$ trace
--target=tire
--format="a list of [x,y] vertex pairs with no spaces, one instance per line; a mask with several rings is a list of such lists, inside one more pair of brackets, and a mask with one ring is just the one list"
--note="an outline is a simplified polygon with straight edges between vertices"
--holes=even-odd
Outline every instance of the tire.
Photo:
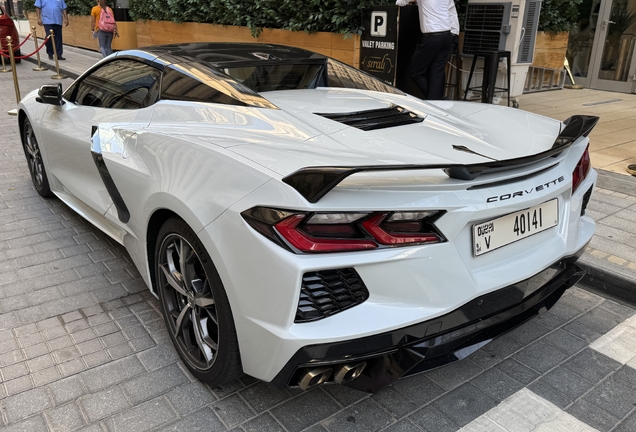
[[[18,49],[17,51],[14,51],[14,57],[18,57],[22,55],[21,52],[22,51]],[[15,61],[15,63],[21,63],[21,59],[16,58]]]
[[181,358],[194,376],[212,386],[216,386],[233,380],[243,375],[235,327],[228,299],[221,280],[216,269],[203,245],[191,228],[182,219],[172,218],[165,222],[159,231],[155,251],[155,279],[163,311],[165,323],[173,343]]
[[34,186],[39,195],[46,198],[54,196],[50,189],[48,178],[37,140],[29,119],[25,118],[23,125],[21,138],[26,159]]

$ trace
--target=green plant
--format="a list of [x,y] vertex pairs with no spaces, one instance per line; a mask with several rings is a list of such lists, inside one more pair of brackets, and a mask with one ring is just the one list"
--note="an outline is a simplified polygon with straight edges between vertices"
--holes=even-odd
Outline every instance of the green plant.
[[544,0],[541,5],[541,9],[538,30],[552,33],[564,31],[570,31],[579,19],[579,7],[583,0]]
[[630,12],[624,8],[613,8],[610,20],[613,21],[609,28],[610,37],[619,38],[636,22],[636,14]]
[[362,10],[371,6],[394,4],[394,0],[224,0],[130,0],[130,15],[135,20],[160,20],[176,22],[188,21],[249,27],[255,37],[264,28],[273,28],[302,31],[313,33],[318,32],[359,33],[365,28],[362,19]]
[[[97,4],[96,0],[65,0],[67,6],[67,10],[68,14],[73,15],[90,15],[92,7]],[[23,10],[26,12],[35,12],[35,0],[24,0],[23,5]],[[110,6],[113,7],[112,1],[105,2]]]

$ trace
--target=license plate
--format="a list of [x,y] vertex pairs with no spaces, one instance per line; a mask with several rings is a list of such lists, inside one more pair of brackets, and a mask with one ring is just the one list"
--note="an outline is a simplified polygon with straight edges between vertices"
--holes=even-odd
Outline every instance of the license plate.
[[541,232],[558,225],[558,199],[553,200],[543,203],[525,210],[520,211],[485,222],[473,225],[473,245],[474,255],[478,256]]

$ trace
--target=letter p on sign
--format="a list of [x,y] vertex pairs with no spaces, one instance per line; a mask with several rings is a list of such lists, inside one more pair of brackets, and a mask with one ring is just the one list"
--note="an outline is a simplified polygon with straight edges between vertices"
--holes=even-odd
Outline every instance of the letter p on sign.
[[372,11],[371,16],[371,33],[370,31],[371,36],[380,37],[385,37],[387,33],[387,12],[383,11]]

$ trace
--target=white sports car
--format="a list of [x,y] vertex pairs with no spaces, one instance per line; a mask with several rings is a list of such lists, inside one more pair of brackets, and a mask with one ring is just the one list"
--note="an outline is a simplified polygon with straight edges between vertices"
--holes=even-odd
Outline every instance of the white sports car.
[[594,233],[595,223],[584,213],[596,179],[589,160],[587,136],[599,118],[575,115],[563,122],[500,106],[450,101],[424,102],[325,56],[296,48],[257,44],[192,43],[118,52],[99,62],[62,92],[61,86],[48,85],[29,94],[19,105],[19,122],[25,153],[36,190],[44,197],[55,196],[125,247],[154,295],[160,299],[168,329],[178,353],[196,377],[216,385],[231,380],[243,372],[280,387],[310,388],[330,381],[373,393],[396,380],[464,357],[491,340],[552,306],[584,273],[574,263]]

